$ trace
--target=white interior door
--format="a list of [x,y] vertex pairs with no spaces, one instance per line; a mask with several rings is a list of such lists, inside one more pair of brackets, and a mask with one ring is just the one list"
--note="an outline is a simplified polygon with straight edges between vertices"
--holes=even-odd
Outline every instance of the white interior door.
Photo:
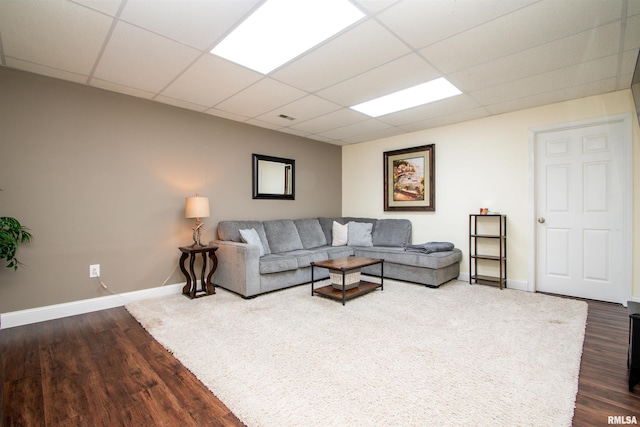
[[631,234],[626,221],[630,204],[626,199],[631,183],[627,181],[627,165],[625,157],[625,122],[620,120],[613,122],[538,132],[534,136],[535,180],[536,290],[540,291],[612,302],[625,303],[631,295],[631,278],[630,247],[624,233]]

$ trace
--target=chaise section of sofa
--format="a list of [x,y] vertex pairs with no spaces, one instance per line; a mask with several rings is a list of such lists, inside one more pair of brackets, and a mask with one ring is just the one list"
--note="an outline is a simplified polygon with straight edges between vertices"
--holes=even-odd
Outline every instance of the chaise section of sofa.
[[[403,219],[378,219],[343,217],[329,218],[321,217],[291,220],[247,221],[221,221],[218,225],[218,239],[209,243],[218,246],[217,255],[220,263],[212,279],[217,285],[245,297],[251,297],[268,292],[311,282],[311,263],[324,260],[356,255],[366,257],[384,259],[384,277],[436,287],[459,276],[459,266],[462,255],[459,249],[428,254],[404,251],[404,247],[411,240],[411,221]],[[334,241],[334,224],[346,225],[347,229],[358,232],[344,242]],[[363,268],[363,273],[380,277],[380,265]],[[316,268],[313,275],[317,280],[329,277],[327,269]]]

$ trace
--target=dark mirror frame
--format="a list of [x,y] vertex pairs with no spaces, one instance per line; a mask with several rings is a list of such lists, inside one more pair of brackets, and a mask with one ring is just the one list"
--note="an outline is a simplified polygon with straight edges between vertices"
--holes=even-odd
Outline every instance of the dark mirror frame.
[[[295,160],[257,154],[252,154],[253,195],[253,199],[291,200],[295,200]],[[285,176],[283,176],[283,180],[285,183],[285,194],[263,193],[259,192],[259,179],[260,175],[259,167],[260,161],[266,161],[280,163],[291,166],[288,168],[285,167]],[[286,188],[288,180],[286,173],[289,173],[291,178],[291,189]]]

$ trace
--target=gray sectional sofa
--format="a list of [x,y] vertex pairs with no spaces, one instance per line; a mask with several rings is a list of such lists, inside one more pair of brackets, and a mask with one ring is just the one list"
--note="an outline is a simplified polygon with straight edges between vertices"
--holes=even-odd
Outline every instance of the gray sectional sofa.
[[[251,297],[268,292],[311,282],[311,262],[354,255],[384,260],[384,277],[436,287],[458,277],[462,252],[458,249],[428,253],[415,252],[404,250],[411,238],[411,221],[404,219],[380,219],[343,217],[337,218],[320,218],[290,220],[246,221],[221,221],[217,228],[218,239],[209,243],[217,246],[218,267],[213,276],[213,281],[216,285],[234,292],[244,297]],[[380,264],[362,269],[363,274],[380,276]],[[329,278],[328,270],[315,267],[315,279]]]

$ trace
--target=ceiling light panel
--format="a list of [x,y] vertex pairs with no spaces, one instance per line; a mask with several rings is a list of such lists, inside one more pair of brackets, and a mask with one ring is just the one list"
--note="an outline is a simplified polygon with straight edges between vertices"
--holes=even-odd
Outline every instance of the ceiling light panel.
[[381,97],[353,106],[350,108],[373,117],[376,117],[426,104],[433,102],[463,93],[444,78],[439,78],[434,80],[424,83]]
[[291,60],[351,25],[365,16],[362,12],[346,0],[301,1],[297,0],[268,0],[210,52],[261,73],[266,74]]

